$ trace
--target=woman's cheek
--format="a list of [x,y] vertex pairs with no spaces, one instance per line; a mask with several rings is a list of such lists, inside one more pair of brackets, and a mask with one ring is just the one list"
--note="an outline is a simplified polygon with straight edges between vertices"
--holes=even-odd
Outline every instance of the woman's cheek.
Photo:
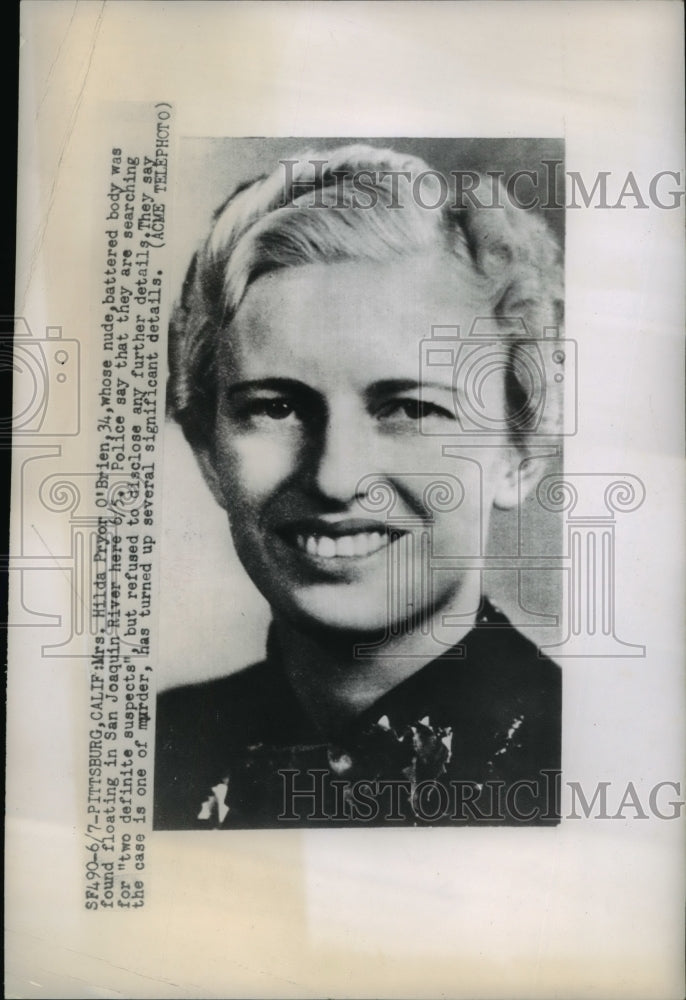
[[295,451],[283,438],[279,440],[271,437],[246,436],[234,440],[226,456],[226,474],[229,481],[227,485],[232,493],[236,492],[244,496],[260,497],[268,494],[286,478],[292,474],[296,458]]

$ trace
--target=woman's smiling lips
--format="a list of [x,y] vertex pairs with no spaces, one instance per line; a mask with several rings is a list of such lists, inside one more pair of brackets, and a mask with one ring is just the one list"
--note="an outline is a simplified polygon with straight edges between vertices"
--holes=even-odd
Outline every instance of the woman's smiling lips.
[[277,528],[277,534],[289,545],[307,558],[315,559],[318,563],[322,561],[345,560],[359,560],[375,554],[389,545],[406,532],[398,529],[392,529],[385,522],[366,519],[349,519],[333,521],[312,518],[295,520]]

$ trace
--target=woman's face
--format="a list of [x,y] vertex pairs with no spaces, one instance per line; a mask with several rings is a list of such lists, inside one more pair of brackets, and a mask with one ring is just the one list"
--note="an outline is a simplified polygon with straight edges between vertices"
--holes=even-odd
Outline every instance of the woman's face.
[[[513,450],[504,438],[485,447],[458,432],[450,367],[438,368],[422,383],[419,343],[430,336],[433,325],[470,327],[474,317],[488,314],[475,289],[457,279],[454,262],[437,257],[408,259],[386,264],[363,262],[307,265],[268,274],[251,285],[218,352],[219,385],[214,456],[202,461],[216,497],[228,511],[236,550],[249,575],[276,612],[299,625],[372,632],[421,612],[473,610],[479,598],[479,573],[449,566],[449,558],[482,555],[491,507],[515,502],[517,490]],[[484,383],[485,404],[494,417],[505,416],[502,378],[493,376]],[[432,510],[429,486],[448,477],[455,488],[455,502]],[[418,538],[429,533],[431,563],[447,562],[431,574],[430,588],[417,553]],[[390,512],[378,506],[379,485],[396,499]]]

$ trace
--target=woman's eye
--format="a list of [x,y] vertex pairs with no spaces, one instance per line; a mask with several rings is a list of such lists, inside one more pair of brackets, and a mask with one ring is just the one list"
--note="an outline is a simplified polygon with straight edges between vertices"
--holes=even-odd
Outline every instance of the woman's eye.
[[409,398],[393,400],[387,403],[380,409],[379,416],[383,419],[398,422],[418,421],[422,419],[433,417],[451,420],[455,419],[454,415],[443,407],[425,400]]
[[296,404],[285,398],[276,397],[274,398],[259,398],[248,401],[237,409],[237,416],[245,420],[253,420],[263,418],[270,420],[279,421],[285,420],[296,412]]
[[274,424],[282,424],[289,432],[297,428],[314,431],[326,417],[323,408],[316,400],[303,393],[286,393],[275,395],[247,395],[228,400],[226,414],[238,427],[242,427],[247,431],[252,429],[257,431],[270,433],[275,432]]
[[257,411],[274,420],[284,420],[295,412],[295,406],[287,400],[283,399],[271,399],[261,401]]

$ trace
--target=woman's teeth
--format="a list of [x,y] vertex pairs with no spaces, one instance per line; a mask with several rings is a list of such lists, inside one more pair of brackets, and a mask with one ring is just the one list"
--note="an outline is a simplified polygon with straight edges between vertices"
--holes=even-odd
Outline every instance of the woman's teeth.
[[310,555],[322,558],[351,557],[363,557],[374,553],[389,543],[389,537],[386,533],[362,531],[353,534],[334,537],[323,535],[298,535],[296,539],[297,547]]

